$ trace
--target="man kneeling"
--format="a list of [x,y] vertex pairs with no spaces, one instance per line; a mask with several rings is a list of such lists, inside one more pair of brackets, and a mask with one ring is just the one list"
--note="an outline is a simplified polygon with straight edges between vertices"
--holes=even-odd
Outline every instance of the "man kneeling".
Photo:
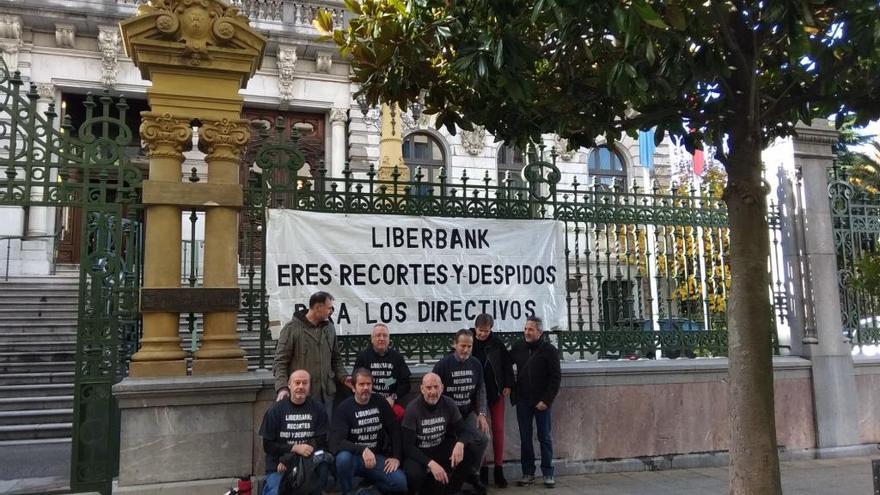
[[328,419],[323,405],[316,403],[310,396],[310,374],[304,370],[296,370],[290,376],[288,381],[289,397],[274,403],[265,414],[260,430],[266,457],[266,469],[267,475],[262,495],[275,495],[280,492],[279,487],[285,473],[292,469],[307,465],[310,469],[308,474],[298,479],[311,488],[300,487],[298,491],[307,495],[320,494],[326,483],[330,465],[330,458],[323,452],[327,447]]
[[428,373],[423,377],[421,385],[421,397],[414,399],[406,409],[402,425],[402,439],[405,451],[404,469],[411,494],[458,494],[464,481],[473,472],[480,455],[476,450],[475,439],[476,432],[467,426],[454,400],[443,394],[443,384],[438,374]]
[[363,368],[354,370],[353,377],[355,387],[354,396],[346,399],[334,410],[330,439],[330,443],[336,454],[336,462],[337,476],[343,495],[353,493],[355,477],[361,477],[375,485],[367,489],[359,490],[360,493],[405,493],[407,489],[405,474],[399,469],[401,454],[401,447],[399,426],[387,400],[379,394],[372,393],[373,383],[370,371]]

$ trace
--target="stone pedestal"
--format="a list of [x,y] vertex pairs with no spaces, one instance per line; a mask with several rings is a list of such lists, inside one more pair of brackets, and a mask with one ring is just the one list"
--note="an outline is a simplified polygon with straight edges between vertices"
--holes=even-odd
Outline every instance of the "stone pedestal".
[[[129,378],[114,386],[114,394],[118,401],[121,414],[120,467],[118,482],[121,492],[151,493],[157,490],[157,484],[181,483],[196,480],[214,480],[206,487],[218,494],[228,490],[230,478],[253,475],[253,456],[254,426],[260,418],[255,418],[254,407],[258,392],[267,380],[266,373],[244,373],[210,376],[136,379]],[[174,490],[167,486],[160,493],[196,493],[183,484]]]

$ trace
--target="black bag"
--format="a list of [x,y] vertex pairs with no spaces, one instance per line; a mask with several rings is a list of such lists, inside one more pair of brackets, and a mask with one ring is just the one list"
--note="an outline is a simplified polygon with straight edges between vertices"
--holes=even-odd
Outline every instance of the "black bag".
[[319,490],[319,483],[320,481],[315,469],[315,465],[311,457],[307,458],[291,453],[284,456],[281,460],[287,467],[280,482],[278,493],[280,495],[296,495],[311,494]]

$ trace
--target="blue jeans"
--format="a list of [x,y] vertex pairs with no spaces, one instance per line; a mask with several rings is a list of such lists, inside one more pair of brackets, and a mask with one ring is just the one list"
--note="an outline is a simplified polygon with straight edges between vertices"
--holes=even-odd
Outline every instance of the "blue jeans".
[[354,477],[358,476],[373,482],[376,488],[384,493],[407,493],[407,482],[402,466],[390,474],[384,472],[385,456],[375,455],[376,463],[372,469],[367,469],[364,464],[362,456],[349,451],[339,451],[336,455],[336,475],[343,495],[353,492]]
[[551,427],[551,408],[549,407],[544,411],[539,411],[532,405],[525,401],[518,401],[516,405],[516,414],[520,433],[521,451],[521,464],[523,475],[535,475],[535,454],[533,444],[533,420],[537,428],[537,434],[541,452],[541,471],[544,476],[551,476],[555,473],[552,463],[553,453]]
[[[279,490],[279,486],[283,476],[283,473],[275,471],[267,474],[262,490],[261,495],[277,495]],[[322,490],[326,488],[330,467],[330,462],[320,462],[315,468],[319,477],[319,487],[312,495],[320,495]]]

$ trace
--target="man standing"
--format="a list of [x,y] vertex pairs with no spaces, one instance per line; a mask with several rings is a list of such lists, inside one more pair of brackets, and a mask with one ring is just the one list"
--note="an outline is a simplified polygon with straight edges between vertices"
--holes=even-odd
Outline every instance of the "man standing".
[[[473,354],[482,364],[491,424],[494,467],[493,475],[496,486],[503,488],[508,485],[503,472],[504,438],[504,398],[510,395],[514,380],[511,357],[503,341],[492,331],[494,323],[492,316],[488,314],[480,314],[475,321],[475,339],[473,349]],[[488,468],[484,465],[480,470],[480,479],[483,484],[488,484]]]
[[267,477],[261,495],[276,495],[283,475],[299,457],[312,459],[312,465],[318,478],[318,483],[311,495],[319,495],[325,486],[330,465],[323,453],[327,446],[328,420],[324,408],[309,397],[310,389],[310,375],[304,370],[296,370],[291,374],[288,384],[289,400],[276,401],[266,412],[259,433],[263,440],[263,448],[266,455],[266,469]]
[[290,393],[287,385],[289,374],[296,369],[305,369],[313,379],[311,385],[312,397],[326,408],[328,417],[331,416],[337,381],[350,385],[350,380],[343,365],[334,325],[329,318],[333,311],[334,298],[326,292],[317,292],[310,297],[308,310],[301,310],[294,313],[292,320],[283,327],[277,342],[273,363],[273,370],[275,378],[276,401],[280,401]]
[[518,486],[529,486],[535,482],[535,457],[532,434],[534,421],[541,450],[541,468],[545,488],[555,488],[554,469],[552,463],[553,454],[551,428],[551,405],[559,390],[561,379],[560,362],[557,349],[543,338],[542,319],[532,316],[527,319],[524,330],[524,339],[514,344],[511,353],[516,374],[516,379],[511,401],[516,408],[521,444],[521,459],[523,478],[518,482]]
[[[466,425],[474,430],[474,444],[479,452],[478,459],[482,459],[488,443],[488,430],[486,392],[481,363],[471,355],[473,344],[473,333],[468,329],[461,329],[455,334],[453,344],[453,352],[443,358],[434,366],[433,370],[441,379],[444,389],[443,394],[453,399],[464,419]],[[479,494],[485,492],[485,485],[481,483],[477,475],[478,465],[474,465],[472,474],[467,480]]]
[[410,402],[406,409],[402,427],[402,437],[406,459],[404,466],[410,493],[432,494],[439,493],[457,493],[466,477],[471,473],[479,458],[473,442],[473,431],[466,426],[458,408],[452,399],[443,395],[443,387],[440,377],[433,373],[427,373],[422,380],[420,391],[422,395]]
[[333,414],[330,438],[330,444],[336,455],[336,473],[343,495],[352,494],[355,476],[361,477],[373,483],[376,489],[383,493],[403,493],[407,491],[406,477],[400,468],[401,446],[399,426],[387,401],[381,396],[372,392],[373,383],[370,371],[362,367],[353,372],[355,386],[354,395],[342,401]]
[[410,381],[411,372],[402,355],[390,347],[389,329],[384,323],[378,323],[372,328],[371,339],[371,347],[362,351],[357,355],[354,365],[354,369],[363,368],[370,370],[373,380],[373,392],[385,397],[395,414],[398,421],[402,420],[404,413],[404,408],[398,402],[408,394],[411,388]]

